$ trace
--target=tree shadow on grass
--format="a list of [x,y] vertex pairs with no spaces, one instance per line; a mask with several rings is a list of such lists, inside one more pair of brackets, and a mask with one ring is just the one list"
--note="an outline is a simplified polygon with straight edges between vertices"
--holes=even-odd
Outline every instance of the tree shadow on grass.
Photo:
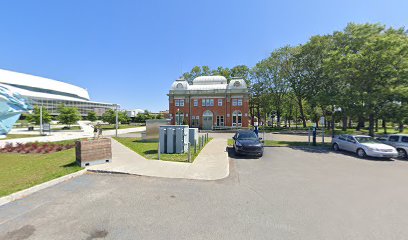
[[143,153],[147,155],[150,154],[156,154],[159,152],[156,150],[147,150],[143,152]]
[[65,168],[70,168],[78,166],[77,162],[75,161],[72,162],[67,164],[66,164],[61,167]]

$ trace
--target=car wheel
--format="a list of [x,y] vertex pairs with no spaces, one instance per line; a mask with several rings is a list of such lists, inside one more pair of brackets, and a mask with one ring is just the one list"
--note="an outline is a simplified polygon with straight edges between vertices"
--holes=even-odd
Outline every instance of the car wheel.
[[235,147],[234,150],[234,155],[236,156],[240,156],[240,154],[236,149]]
[[359,148],[361,149],[357,149],[357,155],[361,158],[362,158],[366,157],[366,153],[363,149]]
[[403,149],[397,149],[398,153],[398,157],[403,159],[406,158],[407,158],[407,152]]
[[340,149],[337,143],[334,143],[333,146],[332,146],[334,151],[339,151]]

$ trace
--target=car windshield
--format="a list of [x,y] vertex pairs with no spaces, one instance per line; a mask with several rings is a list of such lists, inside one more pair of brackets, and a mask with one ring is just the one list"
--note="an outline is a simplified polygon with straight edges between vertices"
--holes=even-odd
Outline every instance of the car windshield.
[[238,134],[238,139],[243,140],[254,140],[258,139],[257,135],[253,132],[242,132]]
[[381,142],[371,137],[355,137],[356,140],[360,143],[381,143]]

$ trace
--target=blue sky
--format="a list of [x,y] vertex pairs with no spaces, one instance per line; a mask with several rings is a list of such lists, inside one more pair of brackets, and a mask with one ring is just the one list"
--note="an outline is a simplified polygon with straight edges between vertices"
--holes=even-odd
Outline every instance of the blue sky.
[[369,22],[380,22],[389,26],[402,27],[408,25],[408,1],[345,0],[339,1],[238,1],[190,1],[155,1],[117,0],[105,1],[89,0],[49,1],[36,0],[0,0],[0,68],[41,76],[74,84],[89,89],[92,100],[116,103],[127,109],[141,108],[156,111],[168,109],[167,94],[170,85],[183,71],[187,71],[196,65],[208,65],[213,68],[218,66],[231,67],[240,64],[252,66],[265,57],[274,49],[289,44],[294,45],[306,42],[311,35],[324,34],[343,29],[348,22],[364,23]]

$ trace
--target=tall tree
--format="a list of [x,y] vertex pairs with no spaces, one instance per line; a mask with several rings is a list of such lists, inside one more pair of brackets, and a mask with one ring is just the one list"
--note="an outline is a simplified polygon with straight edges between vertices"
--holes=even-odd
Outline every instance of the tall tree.
[[87,115],[87,120],[91,121],[92,122],[96,121],[97,119],[97,117],[96,112],[92,111],[89,111]]
[[369,121],[369,134],[373,137],[375,119],[378,114],[379,110],[378,106],[384,105],[390,95],[398,93],[400,90],[406,74],[408,54],[407,36],[406,32],[402,29],[385,28],[385,26],[378,24],[349,24],[345,29],[343,33],[335,33],[336,37],[340,40],[337,45],[337,59],[336,64],[340,70],[340,74],[344,77],[346,83],[351,89],[350,93],[353,107],[355,112],[362,118],[367,117]]
[[[41,124],[40,123],[40,112],[41,112],[39,106],[34,106],[33,112],[32,113],[27,115],[26,117],[28,122],[33,122],[37,125]],[[42,121],[43,123],[47,123],[51,122],[52,117],[51,116],[47,110],[47,109],[43,107],[42,110]]]
[[[256,65],[253,69],[253,76],[262,87],[263,91],[262,94],[267,98],[260,101],[263,103],[265,112],[270,114],[271,110],[275,112],[277,117],[277,126],[280,127],[281,117],[283,110],[283,106],[284,99],[287,93],[289,88],[286,71],[282,68],[287,60],[287,48],[281,48],[272,52],[269,57],[256,64]],[[270,102],[272,106],[268,106]]]
[[67,125],[70,127],[70,125],[74,124],[81,119],[80,113],[76,107],[68,107],[62,104],[62,105],[59,106],[58,109],[59,114],[57,118],[59,122],[59,123]]

